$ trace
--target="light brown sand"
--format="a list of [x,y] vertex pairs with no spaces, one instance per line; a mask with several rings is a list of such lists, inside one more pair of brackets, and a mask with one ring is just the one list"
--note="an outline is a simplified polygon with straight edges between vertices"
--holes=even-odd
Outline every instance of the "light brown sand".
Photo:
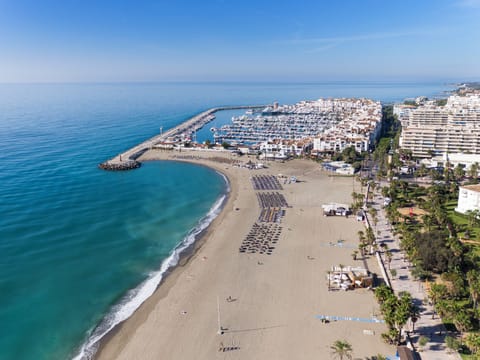
[[[98,359],[206,359],[330,359],[330,346],[335,340],[345,339],[352,344],[355,358],[394,353],[394,349],[383,343],[379,335],[386,330],[386,325],[349,321],[340,321],[323,324],[315,315],[331,315],[369,318],[379,311],[372,292],[365,289],[350,291],[327,291],[326,271],[338,264],[362,266],[361,260],[353,261],[351,255],[353,249],[328,246],[329,242],[344,239],[346,245],[357,246],[357,231],[364,227],[352,217],[323,217],[321,205],[328,202],[350,203],[352,190],[360,191],[360,186],[350,178],[332,178],[321,172],[319,165],[309,160],[295,160],[284,163],[267,163],[268,169],[249,170],[203,159],[193,161],[216,168],[228,176],[232,188],[231,195],[221,215],[213,222],[204,238],[205,242],[188,262],[174,271],[147,302],[110,337],[97,355]],[[261,211],[249,178],[256,174],[275,174],[296,175],[300,182],[293,184],[285,184],[282,192],[291,206],[282,220],[283,231],[272,255],[239,253],[239,247]],[[186,153],[150,151],[142,159],[166,159],[174,155],[186,156]],[[219,301],[221,326],[227,329],[223,335],[217,334],[217,297]],[[373,258],[369,260],[370,271],[380,273]],[[221,346],[240,348],[229,351],[218,351]],[[215,156],[204,153],[193,153],[200,157]],[[372,330],[376,335],[365,335],[363,330]],[[230,296],[237,300],[232,302],[225,301]]]
[[410,208],[412,207],[406,207],[404,208],[399,208],[397,209],[400,214],[404,216],[410,215],[410,214],[412,210],[413,215],[416,216],[422,216],[428,213],[424,210],[420,208],[416,207]]

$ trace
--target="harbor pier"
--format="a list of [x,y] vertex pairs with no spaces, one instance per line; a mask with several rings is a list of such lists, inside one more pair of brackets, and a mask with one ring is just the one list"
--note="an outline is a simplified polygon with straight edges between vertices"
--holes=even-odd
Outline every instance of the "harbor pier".
[[116,156],[98,165],[102,170],[118,171],[135,169],[140,167],[141,163],[137,159],[144,153],[155,145],[164,142],[169,138],[177,136],[190,134],[200,129],[214,119],[214,114],[218,111],[248,109],[263,109],[268,105],[247,105],[245,106],[227,106],[211,108],[194,116],[186,121],[139,144]]

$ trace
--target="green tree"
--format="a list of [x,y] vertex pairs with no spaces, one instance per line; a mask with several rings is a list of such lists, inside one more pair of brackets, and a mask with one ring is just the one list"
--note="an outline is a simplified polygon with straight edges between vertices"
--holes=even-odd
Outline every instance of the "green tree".
[[477,309],[478,301],[480,297],[480,275],[478,271],[474,269],[468,271],[466,275],[469,287],[470,296],[472,300],[474,310],[476,310]]
[[419,345],[422,350],[426,346],[428,342],[428,338],[424,336],[420,336],[418,342]]
[[437,273],[442,273],[457,266],[461,263],[461,259],[455,257],[451,249],[447,245],[447,232],[436,230],[431,232],[426,232],[417,234],[414,240],[414,245],[416,253],[416,258],[424,270],[431,271]]
[[393,280],[397,275],[397,270],[395,269],[391,269],[390,272]]
[[473,354],[478,354],[478,353],[480,349],[480,335],[475,333],[469,333],[466,338],[465,341],[465,343]]
[[465,275],[459,271],[450,271],[442,274],[441,277],[444,284],[447,288],[448,293],[448,297],[452,299],[460,299],[466,296],[467,293],[464,282]]
[[343,360],[344,359],[352,359],[352,355],[353,351],[351,344],[349,343],[345,340],[336,340],[331,346],[330,348],[335,359]]
[[385,253],[386,259],[387,259],[388,267],[389,271],[391,268],[391,262],[393,258],[393,254],[392,254],[391,250],[387,250]]
[[427,175],[428,174],[428,170],[425,164],[422,163],[418,169],[417,168],[416,175],[419,177],[423,177]]
[[471,316],[466,309],[461,308],[459,309],[457,308],[454,314],[453,321],[455,326],[460,332],[464,332],[470,330],[472,327],[472,320]]
[[457,165],[454,169],[454,176],[456,181],[460,181],[465,175],[465,170],[463,165],[459,164],[457,164]]
[[384,288],[381,290],[376,290],[375,295],[380,303],[380,308],[384,318],[390,330],[384,337],[390,342],[392,341],[399,344],[401,340],[401,332],[408,320],[412,316],[414,308],[411,295],[407,292],[402,292],[398,298],[390,288],[390,292]]
[[445,106],[447,103],[447,99],[439,99],[435,101],[436,106]]
[[445,285],[441,284],[435,284],[435,283],[430,286],[430,288],[428,296],[434,307],[434,311],[432,313],[432,319],[435,319],[434,318],[436,307],[440,300],[446,299],[445,298],[447,294],[447,289]]
[[445,339],[446,346],[452,351],[455,352],[459,351],[460,345],[459,341],[455,338],[450,336],[446,336]]
[[468,223],[469,227],[473,227],[474,225],[478,224],[479,221],[480,213],[478,209],[474,209],[476,210],[467,210],[465,214],[466,215],[468,219]]
[[420,316],[420,308],[412,302],[411,308],[410,311],[410,319],[412,323],[412,331],[414,334],[415,330],[415,325],[418,320],[419,320]]
[[393,295],[393,292],[391,288],[387,286],[382,284],[376,288],[374,293],[377,300],[380,304],[384,303],[386,299]]
[[360,242],[358,246],[358,248],[362,257],[365,255],[365,252],[367,245],[365,242]]
[[359,242],[362,243],[365,241],[365,233],[361,230],[360,229],[357,233],[357,234],[359,238]]
[[398,299],[398,303],[397,308],[395,312],[395,326],[399,332],[398,344],[400,342],[400,337],[401,331],[403,327],[411,316],[413,312],[413,304],[411,295],[407,292],[403,292]]
[[474,162],[476,163],[472,164],[468,170],[468,177],[469,177],[476,180],[478,177],[478,172],[480,167],[478,162]]
[[369,226],[366,230],[366,240],[368,245],[373,245],[373,244],[375,241],[375,235],[373,229],[370,227]]

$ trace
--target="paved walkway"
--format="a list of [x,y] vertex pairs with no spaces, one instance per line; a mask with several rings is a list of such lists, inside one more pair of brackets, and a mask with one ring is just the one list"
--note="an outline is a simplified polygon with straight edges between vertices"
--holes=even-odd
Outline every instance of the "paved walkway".
[[[418,352],[418,338],[423,335],[429,339],[429,342],[419,354],[423,360],[456,360],[461,359],[459,354],[455,353],[449,353],[444,341],[446,331],[440,319],[437,315],[432,320],[432,315],[433,307],[426,304],[427,295],[422,282],[414,280],[410,273],[410,269],[411,265],[405,259],[404,254],[400,251],[399,240],[393,236],[390,225],[387,220],[385,212],[381,205],[383,204],[383,199],[378,193],[375,195],[373,207],[378,211],[377,217],[378,221],[375,231],[379,244],[383,243],[387,244],[393,255],[390,267],[398,272],[393,280],[389,272],[392,287],[397,294],[402,291],[407,291],[411,294],[414,301],[421,310],[421,315],[415,324],[415,332],[412,334],[412,324],[410,321],[406,326]],[[382,253],[382,258],[387,265],[385,257]],[[387,183],[381,183],[382,187],[387,185]],[[380,235],[377,235],[377,231],[380,231]]]

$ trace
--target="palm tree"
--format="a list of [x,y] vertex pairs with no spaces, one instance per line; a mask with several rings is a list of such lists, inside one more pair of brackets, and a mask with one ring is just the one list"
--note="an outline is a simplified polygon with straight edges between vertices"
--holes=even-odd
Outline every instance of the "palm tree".
[[466,338],[465,340],[466,344],[473,354],[477,354],[480,349],[480,337],[478,334],[470,333]]
[[365,239],[365,235],[363,231],[361,230],[360,229],[357,233],[359,238],[359,242],[362,243],[363,243]]
[[391,262],[393,258],[393,255],[391,251],[390,250],[386,250],[385,253],[386,259],[387,257],[388,268],[390,271],[391,267]]
[[336,340],[330,348],[335,359],[343,360],[344,359],[352,359],[352,354],[353,350],[351,344],[349,343],[345,340]]
[[357,259],[358,251],[359,250],[355,250],[352,252],[352,256],[353,260],[356,260]]
[[454,176],[456,181],[460,181],[465,175],[465,172],[464,167],[459,164],[457,164],[457,165],[454,169]]
[[420,317],[420,311],[419,307],[413,304],[410,310],[410,319],[412,323],[412,332],[415,333],[415,324],[418,320]]
[[[455,326],[461,333],[470,330],[472,327],[471,315],[464,309],[456,309],[455,314],[453,320]],[[480,336],[479,339],[480,341]]]
[[399,334],[397,341],[398,344],[400,344],[400,340],[402,328],[407,322],[410,317],[413,311],[412,309],[413,305],[411,294],[407,292],[403,292],[398,299],[397,303],[397,307],[395,310],[395,314],[394,316],[396,329],[398,330]]
[[480,166],[479,166],[478,162],[475,162],[475,163],[471,165],[468,171],[468,173],[469,177],[476,180],[478,177],[478,171]]
[[450,352],[458,352],[460,345],[459,341],[455,338],[450,336],[446,336],[445,339],[445,343]]
[[362,258],[365,254],[365,250],[367,246],[364,242],[360,242],[362,243],[359,243],[358,248],[362,256]]
[[388,298],[391,296],[392,296],[393,292],[391,288],[385,285],[379,285],[375,290],[374,294],[378,302],[381,304]]
[[436,306],[439,300],[441,300],[445,297],[447,293],[447,289],[445,285],[441,284],[435,284],[435,283],[431,285],[429,293],[429,297],[433,305],[432,318],[433,320],[434,318],[435,313],[436,309]]
[[[372,247],[372,245],[373,245],[376,239],[375,240],[375,235],[372,228],[370,227],[369,226],[366,230],[366,239],[369,246]],[[373,249],[371,247],[370,249],[371,254],[373,251]]]
[[429,341],[427,337],[423,336],[420,336],[418,342],[419,348],[420,346],[420,350],[421,352],[426,345],[427,345],[428,341]]
[[477,304],[480,297],[480,274],[475,270],[473,269],[467,272],[467,282],[468,280],[470,294],[473,302],[473,308],[475,309],[477,308]]

